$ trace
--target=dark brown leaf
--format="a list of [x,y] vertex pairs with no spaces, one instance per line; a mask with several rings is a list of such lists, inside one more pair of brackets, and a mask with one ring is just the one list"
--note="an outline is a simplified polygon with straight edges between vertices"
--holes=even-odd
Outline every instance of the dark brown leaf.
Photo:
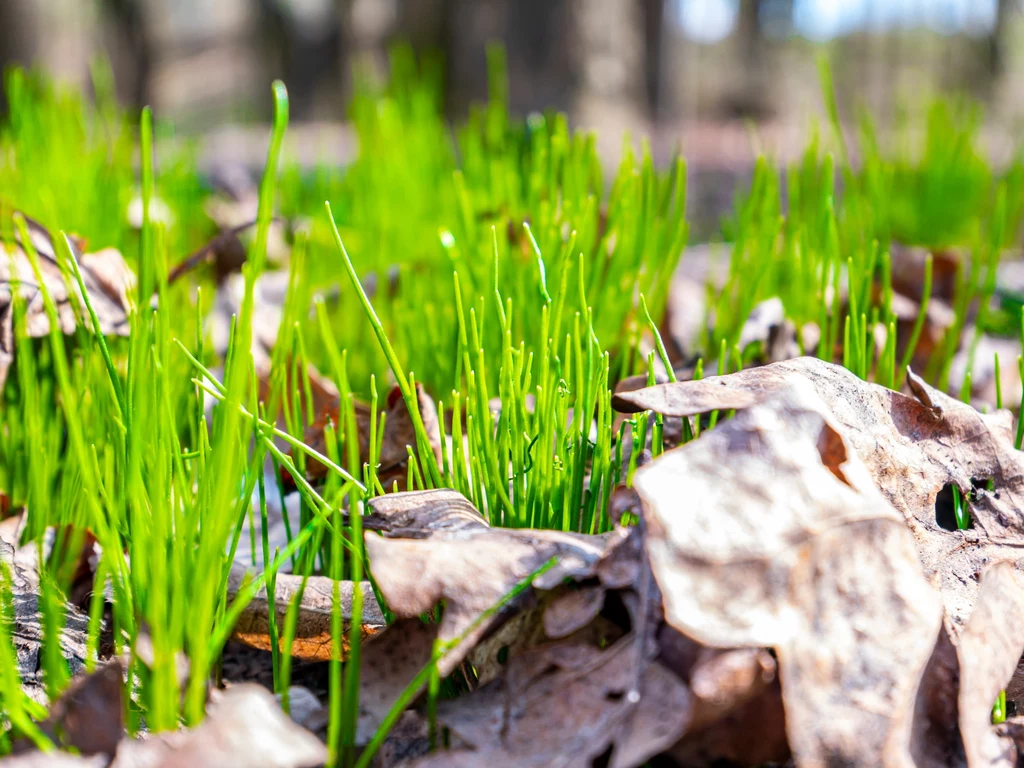
[[640,765],[675,742],[684,731],[690,715],[690,698],[685,685],[658,663],[644,661],[640,671],[638,700],[631,700],[637,643],[629,637],[604,651],[585,645],[561,645],[540,649],[512,659],[505,677],[471,694],[439,705],[438,718],[467,747],[453,752],[439,751],[413,764],[417,766],[479,765],[498,766],[560,766],[564,768],[590,768],[594,760],[607,755],[607,765],[618,768]]

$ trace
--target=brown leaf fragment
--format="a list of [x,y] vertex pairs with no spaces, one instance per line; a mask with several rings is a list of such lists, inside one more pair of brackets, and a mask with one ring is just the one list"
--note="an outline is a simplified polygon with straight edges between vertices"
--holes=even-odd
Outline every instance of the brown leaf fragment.
[[969,768],[1016,764],[1017,756],[1011,741],[991,727],[991,712],[993,703],[1016,671],[1018,661],[1024,653],[1024,576],[1009,562],[998,562],[986,569],[982,575],[980,592],[972,614],[960,637],[959,650],[960,667],[959,710],[960,727]]
[[604,605],[605,589],[601,586],[588,586],[565,592],[548,605],[543,614],[543,628],[548,637],[554,639],[560,639],[570,635],[587,625],[597,617]]
[[457,765],[590,767],[595,759],[607,759],[607,765],[617,768],[640,765],[675,742],[685,729],[690,713],[690,698],[684,683],[656,662],[645,662],[640,673],[639,698],[635,703],[626,695],[633,684],[635,641],[630,637],[603,651],[587,645],[562,645],[539,649],[511,660],[506,676],[472,693],[439,705],[437,719],[470,748],[454,752],[439,751],[413,764],[419,767]]
[[[293,722],[315,733],[321,726],[326,726],[328,716],[327,710],[313,692],[302,686],[291,685],[288,690],[289,710],[288,714]],[[277,694],[274,699],[281,704],[281,695]]]
[[250,768],[309,768],[323,764],[327,757],[327,749],[313,734],[292,722],[282,710],[270,692],[256,684],[242,684],[228,688],[210,708],[207,719],[190,731],[162,734],[158,738],[123,742],[111,768],[219,768],[223,766],[246,766]]
[[[412,417],[397,385],[388,394],[382,412],[386,418],[380,450],[378,476],[386,489],[390,489],[392,482],[397,479],[404,485],[409,447],[415,449],[417,444]],[[328,456],[325,431],[328,421],[340,429],[340,401],[335,397],[331,403],[322,409],[315,423],[305,431],[303,443]],[[417,383],[418,407],[429,440],[436,459],[440,462],[440,430],[434,400]],[[371,422],[371,410],[368,404],[356,401],[354,406],[359,447],[360,463],[369,462],[369,433]],[[323,480],[327,473],[327,467],[318,461],[306,459],[306,477],[311,481]],[[294,488],[294,480],[282,469],[282,479],[287,488]]]
[[916,765],[922,768],[929,766],[940,767],[965,764],[964,749],[959,727],[958,692],[960,685],[960,670],[957,652],[944,625],[922,676],[917,693],[911,738],[911,749]]
[[[28,338],[41,338],[49,333],[50,325],[39,286],[27,254],[19,242],[10,245],[0,244],[0,390],[3,385],[15,351],[13,305],[15,294],[25,300],[25,328]],[[127,297],[134,284],[134,276],[118,250],[110,248],[92,254],[80,255],[74,241],[69,238],[74,255],[78,260],[83,281],[103,334],[109,336],[125,336],[129,335]],[[47,230],[37,223],[28,219],[30,237],[37,252],[40,272],[55,305],[61,330],[65,335],[74,333],[80,318],[84,318],[85,326],[92,330],[92,322],[85,313],[85,306],[78,284],[70,274],[66,280],[56,256],[52,238]]]
[[786,724],[780,684],[777,678],[758,694],[747,700],[738,702],[737,707],[702,728],[690,727],[680,741],[666,753],[676,764],[690,768],[717,768],[724,765],[758,768],[768,765],[790,765],[791,753],[786,732]]
[[910,736],[916,687],[938,637],[942,613],[940,600],[922,573],[911,533],[876,488],[854,450],[830,451],[833,457],[846,455],[838,468],[825,465],[819,444],[843,438],[827,417],[828,409],[807,384],[795,383],[791,389],[733,418],[695,442],[668,452],[636,474],[634,485],[642,498],[648,529],[647,546],[654,574],[664,596],[666,621],[697,640],[712,647],[773,647],[778,657],[789,742],[799,765],[854,764],[910,765]]
[[91,673],[75,680],[52,706],[49,719],[40,726],[57,743],[65,747],[72,747],[83,755],[103,754],[113,756],[123,735],[122,691],[124,670],[119,660],[115,659]]
[[[327,661],[331,659],[331,621],[334,581],[323,576],[309,576],[300,604],[295,637],[291,652],[294,657],[309,660]],[[247,645],[264,650],[271,650],[269,626],[269,604],[265,584],[242,612],[233,630],[232,637]],[[288,607],[301,588],[302,575],[277,573],[275,585],[275,604],[278,626],[283,628]],[[363,596],[362,638],[366,638],[383,630],[386,624],[369,581],[358,584]],[[341,581],[339,585],[341,614],[343,622],[342,657],[348,654],[349,627],[352,620],[352,603],[355,585],[350,581]],[[246,576],[245,568],[236,563],[232,567],[228,582],[228,600],[233,599],[241,587]]]
[[703,649],[689,677],[689,684],[694,703],[694,710],[690,730],[699,730],[722,718],[758,696],[776,679],[777,666],[773,657],[762,649]]
[[[632,412],[649,409],[672,416],[693,415],[715,409],[742,408],[764,401],[796,381],[807,382],[824,405],[824,412],[848,449],[868,471],[867,485],[876,485],[885,497],[901,514],[915,536],[926,576],[938,578],[946,609],[949,633],[955,639],[973,608],[980,571],[993,560],[1019,560],[1024,554],[1024,520],[1018,511],[1024,508],[1024,454],[1014,448],[1011,416],[1007,410],[985,415],[935,389],[915,375],[907,378],[914,397],[863,381],[843,367],[811,358],[801,358],[724,376],[657,386],[615,396],[615,407]],[[969,505],[971,526],[960,532],[953,521],[951,488],[956,486]],[[852,485],[863,491],[865,486],[851,478]]]
[[388,712],[415,677],[431,661],[438,630],[437,624],[427,624],[416,618],[399,620],[371,640],[361,650],[359,713],[357,723],[356,743],[362,745],[368,743],[383,721]]

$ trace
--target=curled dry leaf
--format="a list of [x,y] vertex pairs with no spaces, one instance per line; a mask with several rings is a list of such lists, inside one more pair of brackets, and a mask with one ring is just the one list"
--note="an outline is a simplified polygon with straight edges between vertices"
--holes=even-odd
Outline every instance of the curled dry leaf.
[[982,576],[980,593],[974,610],[960,637],[960,686],[958,707],[961,732],[969,768],[1017,764],[1016,749],[1010,740],[998,733],[991,725],[990,714],[992,704],[1014,674],[1024,650],[1024,578],[1010,563],[1000,562],[989,567]]
[[896,511],[875,488],[866,469],[827,417],[827,408],[807,385],[798,383],[785,393],[737,416],[695,442],[666,453],[636,475],[634,484],[643,501],[648,530],[647,545],[653,571],[664,597],[666,621],[688,635],[711,647],[773,647],[778,655],[789,742],[799,765],[854,764],[910,765],[911,724],[918,683],[938,636],[942,615],[940,600],[924,577],[912,537]]
[[[480,522],[466,520],[468,501],[455,491],[388,494],[370,501],[373,516],[386,519],[400,517],[407,522],[397,534],[381,536],[367,532],[365,542],[374,577],[389,608],[399,617],[413,618],[431,610],[442,600],[446,604],[437,635],[442,642],[463,639],[440,663],[441,674],[448,675],[495,620],[478,620],[534,573],[554,558],[554,566],[533,580],[533,587],[549,589],[567,577],[580,578],[594,576],[597,564],[616,545],[625,540],[625,533],[596,536],[540,530],[490,528],[480,516]],[[449,521],[438,528],[437,520]]]
[[[308,660],[327,661],[331,659],[331,616],[335,581],[323,576],[309,576],[299,607],[295,638],[291,650],[293,656]],[[348,652],[349,627],[352,620],[352,605],[354,588],[361,589],[363,601],[362,637],[366,638],[383,630],[386,624],[369,581],[355,585],[350,581],[340,581],[339,585],[341,614],[343,622],[342,649],[343,658]],[[232,636],[246,645],[265,650],[271,650],[269,626],[269,607],[266,586],[262,586],[244,610],[235,625]],[[303,576],[278,573],[275,582],[275,604],[278,626],[283,626],[288,607],[299,591]],[[228,582],[228,599],[232,600],[241,587],[246,576],[245,568],[236,563],[232,566]]]
[[466,747],[448,752],[439,751],[413,764],[421,768],[429,766],[559,766],[563,768],[588,768],[603,757],[612,768],[636,767],[673,744],[683,732],[690,717],[690,697],[686,687],[677,677],[656,662],[644,661],[639,671],[638,699],[629,695],[635,683],[638,641],[632,635],[603,651],[592,646],[570,644],[541,648],[510,660],[507,675],[472,694],[439,705],[438,718]]
[[[39,287],[28,257],[20,242],[9,245],[0,244],[0,389],[4,382],[15,351],[13,304],[16,293],[25,300],[25,330],[29,338],[40,338],[49,334],[50,326]],[[80,257],[72,240],[84,284],[104,335],[127,336],[129,332],[127,295],[134,285],[134,276],[117,250],[110,248]],[[32,244],[38,254],[41,273],[56,306],[61,331],[66,334],[74,333],[80,317],[87,317],[77,281],[69,274],[67,281],[59,265],[51,234],[41,225],[26,218]],[[91,321],[87,319],[85,324],[91,329]]]
[[[1018,511],[1024,508],[1024,454],[1014,448],[1011,416],[1006,410],[987,415],[936,390],[912,374],[908,382],[914,398],[862,380],[844,368],[812,358],[802,358],[704,380],[667,384],[614,396],[615,407],[629,412],[649,409],[672,416],[692,415],[715,409],[743,409],[762,402],[798,381],[807,382],[842,440],[834,444],[857,456],[869,473],[868,485],[876,484],[888,501],[901,513],[913,533],[926,574],[939,580],[947,614],[948,629],[955,638],[971,613],[978,588],[978,576],[985,565],[996,560],[1019,561],[1024,552],[1024,520]],[[952,487],[958,488],[970,507],[971,528],[957,531],[952,510]]]

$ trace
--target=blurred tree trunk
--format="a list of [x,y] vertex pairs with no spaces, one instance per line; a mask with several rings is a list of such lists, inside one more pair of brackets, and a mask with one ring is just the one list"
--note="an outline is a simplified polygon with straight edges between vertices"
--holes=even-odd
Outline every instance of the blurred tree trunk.
[[762,0],[741,0],[735,36],[741,70],[741,79],[739,90],[733,98],[732,109],[737,116],[762,118],[767,116],[770,98],[766,91],[768,81],[766,69],[766,47],[761,22],[761,14]]
[[643,9],[644,35],[644,59],[645,93],[648,111],[651,118],[657,120],[661,110],[662,68],[662,41],[664,33],[665,0],[641,0]]
[[1004,73],[1006,66],[1006,54],[1005,49],[1007,28],[1012,13],[1020,11],[1019,0],[998,0],[995,22],[988,41],[988,55],[987,59],[988,69],[993,82]]

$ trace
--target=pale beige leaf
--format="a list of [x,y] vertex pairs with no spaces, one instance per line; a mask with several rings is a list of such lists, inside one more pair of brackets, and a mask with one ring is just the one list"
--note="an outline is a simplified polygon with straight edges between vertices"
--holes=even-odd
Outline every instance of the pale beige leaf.
[[923,576],[912,537],[895,510],[873,486],[866,469],[827,418],[827,408],[807,384],[798,384],[783,395],[737,416],[695,442],[669,452],[637,473],[634,484],[644,503],[652,568],[663,594],[668,622],[705,644],[720,647],[773,647],[778,655],[789,740],[799,765],[852,764],[910,765],[910,732],[917,685],[936,641],[942,616],[940,599]]

